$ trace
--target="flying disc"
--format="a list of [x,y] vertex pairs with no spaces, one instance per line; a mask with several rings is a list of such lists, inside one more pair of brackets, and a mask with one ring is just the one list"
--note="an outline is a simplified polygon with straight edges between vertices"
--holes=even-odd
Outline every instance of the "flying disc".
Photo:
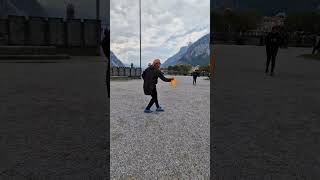
[[170,85],[174,88],[176,88],[177,84],[178,83],[176,79],[174,78],[175,79],[171,80]]

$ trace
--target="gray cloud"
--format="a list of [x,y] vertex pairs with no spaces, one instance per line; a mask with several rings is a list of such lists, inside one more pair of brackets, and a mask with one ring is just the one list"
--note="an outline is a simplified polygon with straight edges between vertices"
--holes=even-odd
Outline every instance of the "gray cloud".
[[[186,45],[189,41],[193,42],[205,34],[209,32],[209,22],[210,0],[142,0],[142,61],[144,65],[155,58],[161,58],[163,61],[178,51],[180,47]],[[139,64],[139,0],[110,0],[110,9],[111,47],[117,56],[126,63],[130,63]],[[95,0],[38,0],[42,5],[48,9],[56,9],[60,16],[64,16],[65,8],[66,4],[70,2],[74,4],[76,9],[76,15],[80,18],[95,18],[95,9],[96,7]],[[100,8],[101,16],[106,22],[108,18],[108,0],[100,0],[101,6]]]
[[[209,33],[210,0],[142,0],[142,64],[147,65],[153,58],[161,58],[163,61],[177,52],[184,45],[191,41],[193,42],[205,34]],[[111,0],[110,12],[111,18],[110,26],[111,32],[111,48],[120,59],[127,63],[139,64],[139,0]]]

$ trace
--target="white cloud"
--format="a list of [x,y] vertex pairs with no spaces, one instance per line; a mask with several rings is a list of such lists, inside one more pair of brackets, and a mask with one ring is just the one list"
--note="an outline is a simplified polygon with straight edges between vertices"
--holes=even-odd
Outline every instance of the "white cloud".
[[[154,58],[159,58],[163,61],[177,52],[180,48],[189,42],[193,42],[209,32],[210,14],[210,0],[142,0],[142,65],[144,66]],[[110,9],[111,48],[118,57],[125,63],[129,63],[133,62],[135,65],[139,65],[139,0],[110,0],[111,4]]]
[[[142,0],[142,64],[145,65],[151,60],[155,58],[161,58],[163,61],[174,54],[183,46],[191,41],[193,42],[209,32],[209,22],[210,0]],[[134,62],[135,66],[139,64],[139,0],[110,0],[111,48],[118,57],[126,63]],[[79,18],[95,18],[95,0],[39,0],[45,7],[56,8],[60,10],[63,17],[64,15],[66,2],[74,3],[76,7],[76,13]],[[107,19],[108,0],[100,0],[101,8],[100,6],[101,17]]]

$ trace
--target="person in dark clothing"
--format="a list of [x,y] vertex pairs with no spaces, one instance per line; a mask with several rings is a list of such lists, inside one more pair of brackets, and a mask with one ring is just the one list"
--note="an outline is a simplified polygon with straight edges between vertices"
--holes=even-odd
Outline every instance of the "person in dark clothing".
[[289,35],[288,32],[285,32],[284,37],[284,48],[288,48],[289,39]]
[[198,75],[199,77],[199,73],[196,71],[195,70],[192,74],[193,78],[193,85],[196,85],[196,82]]
[[109,99],[110,97],[110,31],[106,28],[104,31],[104,37],[101,43],[102,48],[104,53],[108,60],[107,66],[106,81],[107,88],[108,94]]
[[269,68],[270,62],[271,60],[271,74],[269,75],[273,76],[274,72],[276,58],[281,41],[281,38],[275,27],[273,27],[272,30],[272,32],[268,33],[265,39],[266,49],[267,57],[266,68],[265,73],[269,73]]
[[150,66],[143,72],[142,77],[144,81],[143,86],[144,91],[145,95],[151,95],[152,98],[147,106],[144,111],[146,113],[150,113],[153,111],[149,109],[155,104],[157,108],[156,107],[156,111],[161,112],[165,111],[164,110],[159,104],[157,94],[156,84],[158,83],[158,78],[166,82],[170,82],[174,79],[172,78],[168,78],[164,77],[163,73],[160,71],[160,67],[161,63],[159,59],[155,59],[157,60],[154,60],[152,65]]
[[313,49],[312,54],[316,54],[316,52],[319,53],[320,47],[320,32],[318,35],[314,37],[313,44]]

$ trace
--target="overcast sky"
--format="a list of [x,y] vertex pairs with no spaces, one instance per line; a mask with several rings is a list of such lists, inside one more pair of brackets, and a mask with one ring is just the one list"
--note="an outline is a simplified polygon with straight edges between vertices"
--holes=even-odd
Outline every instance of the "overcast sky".
[[[210,14],[210,0],[142,0],[142,65],[145,66],[151,61],[156,58],[160,58],[163,62],[174,54],[179,51],[180,47],[184,46],[189,42],[193,42],[209,32]],[[122,61],[127,64],[133,63],[139,66],[139,0],[110,0],[111,49],[117,56]],[[45,7],[58,10],[64,17],[66,4],[71,1],[75,6],[77,18],[95,18],[95,0],[37,0]],[[107,4],[108,0],[100,0],[101,5],[100,9],[102,18],[107,16]]]
[[[183,46],[187,45],[188,42],[193,42],[209,32],[210,14],[210,0],[142,0],[142,65],[143,67],[156,58],[160,58],[163,62],[168,58],[175,54]],[[139,0],[110,0],[110,9],[111,49],[121,61],[127,64],[134,63],[137,67],[139,64]]]

